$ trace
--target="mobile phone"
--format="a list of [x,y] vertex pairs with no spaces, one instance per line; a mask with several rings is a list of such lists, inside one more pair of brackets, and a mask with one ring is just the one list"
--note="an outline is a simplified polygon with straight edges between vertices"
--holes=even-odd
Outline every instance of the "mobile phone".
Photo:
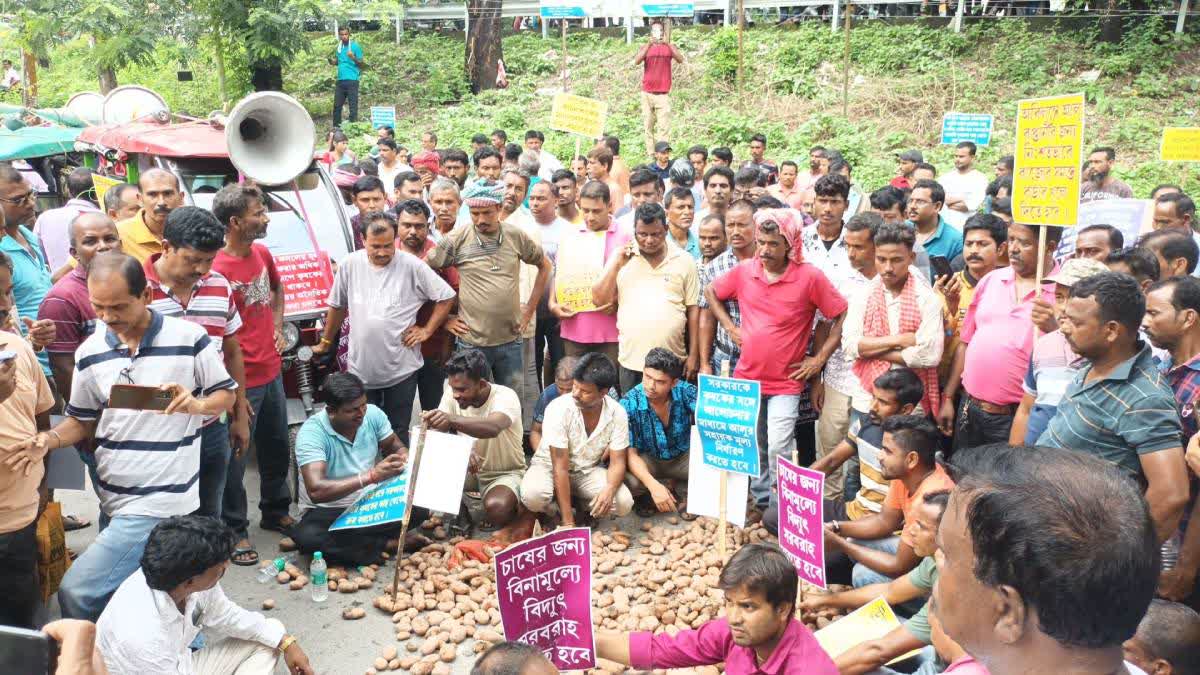
[[5,350],[0,352],[0,363],[4,363],[15,359],[17,355],[16,352]]
[[930,262],[935,278],[939,277],[952,275],[953,271],[951,267],[950,262],[945,256],[930,256]]
[[111,387],[108,408],[140,410],[165,411],[173,398],[172,394],[155,386],[151,386],[124,384],[115,384]]
[[45,633],[26,629],[0,625],[0,673],[26,673],[30,674],[53,673],[56,668],[59,649],[58,643]]

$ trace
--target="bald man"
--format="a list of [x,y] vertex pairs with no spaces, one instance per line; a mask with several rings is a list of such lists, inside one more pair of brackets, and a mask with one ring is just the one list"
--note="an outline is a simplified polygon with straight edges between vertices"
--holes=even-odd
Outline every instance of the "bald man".
[[139,178],[138,185],[141,196],[141,208],[133,218],[118,223],[123,252],[136,258],[142,264],[151,256],[162,251],[163,232],[167,217],[171,211],[183,205],[183,194],[177,177],[169,171],[156,167],[143,172]]

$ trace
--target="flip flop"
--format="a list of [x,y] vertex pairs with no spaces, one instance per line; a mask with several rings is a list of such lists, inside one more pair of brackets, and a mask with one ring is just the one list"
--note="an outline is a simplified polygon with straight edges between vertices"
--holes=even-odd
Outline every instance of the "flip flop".
[[[258,564],[260,558],[258,553],[253,546],[248,547],[237,547],[233,553],[231,561],[234,565],[243,566],[253,566]],[[239,556],[244,556],[251,555],[251,559],[239,559]]]
[[62,519],[65,531],[69,532],[84,529],[91,526],[91,522],[89,520],[80,518],[74,515],[64,515]]
[[264,520],[260,522],[260,527],[264,530],[273,531],[286,534],[296,523],[295,519],[289,515],[274,521],[270,521]]

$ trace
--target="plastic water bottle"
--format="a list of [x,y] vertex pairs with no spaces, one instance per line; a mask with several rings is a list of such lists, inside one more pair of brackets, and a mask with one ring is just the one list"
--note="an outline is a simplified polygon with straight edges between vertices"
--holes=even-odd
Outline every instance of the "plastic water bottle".
[[295,556],[286,556],[288,557],[281,556],[275,559],[268,564],[260,568],[259,573],[257,578],[260,583],[264,584],[274,580],[279,573],[284,571],[286,565],[290,562],[294,562]]
[[328,594],[327,566],[322,554],[320,551],[316,551],[313,556],[310,566],[311,588],[312,600],[315,602],[323,602],[327,600]]

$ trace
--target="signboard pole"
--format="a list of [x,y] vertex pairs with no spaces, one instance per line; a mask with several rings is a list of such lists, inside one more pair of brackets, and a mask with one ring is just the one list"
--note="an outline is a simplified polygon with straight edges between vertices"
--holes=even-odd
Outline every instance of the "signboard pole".
[[410,479],[406,497],[406,505],[396,551],[396,565],[391,594],[393,600],[398,597],[398,587],[401,568],[401,560],[413,506],[413,500],[416,490],[417,481],[427,429],[426,424],[422,423],[419,428],[417,441],[415,445]]
[[[721,470],[719,492],[719,536],[718,545],[719,557],[722,566],[727,562],[727,508],[728,472]],[[721,366],[721,377],[729,377],[729,361],[724,361]]]
[[560,20],[561,24],[561,30],[562,74],[561,74],[563,91],[567,91],[567,21],[565,18]]
[[745,19],[744,0],[738,0],[737,4],[738,20],[738,48],[736,77],[737,87],[737,108],[740,115],[744,112],[743,91],[743,42],[745,23]]
[[850,35],[853,6],[847,1],[845,12],[844,27],[843,80],[842,104],[843,112],[843,117],[848,119],[848,100],[850,61]]
[[[1038,259],[1037,261],[1035,283],[1035,297],[1041,297],[1041,292],[1044,270],[1044,263],[1046,255],[1047,237],[1047,225],[1039,226],[1039,235],[1037,251]],[[1034,336],[1035,340],[1042,335],[1041,329],[1037,325],[1033,326],[1035,331]]]

